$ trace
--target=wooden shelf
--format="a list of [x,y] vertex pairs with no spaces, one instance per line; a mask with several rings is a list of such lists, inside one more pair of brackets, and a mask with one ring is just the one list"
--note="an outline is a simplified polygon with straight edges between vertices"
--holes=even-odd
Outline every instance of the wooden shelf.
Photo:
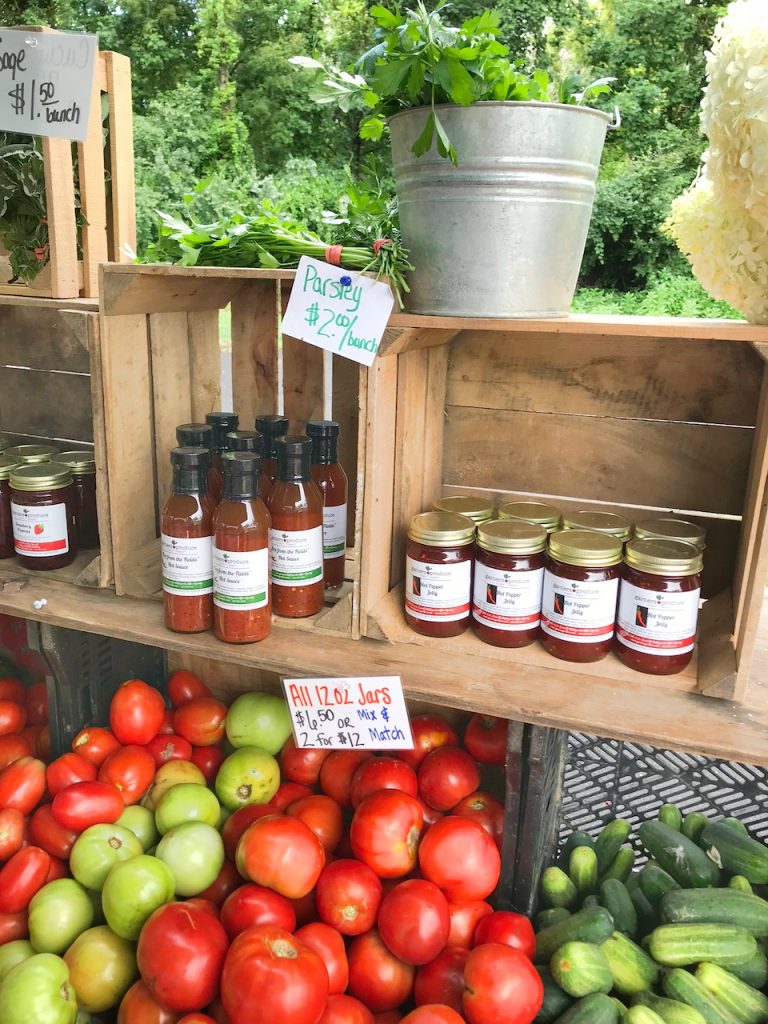
[[583,672],[565,669],[553,658],[516,666],[513,671],[506,662],[478,656],[470,637],[428,646],[305,634],[276,625],[270,637],[262,643],[239,647],[218,642],[211,634],[185,635],[169,633],[163,626],[161,605],[153,601],[115,597],[110,591],[77,589],[59,581],[0,570],[0,612],[205,658],[246,669],[266,669],[285,675],[400,675],[409,697],[462,709],[507,717],[513,720],[630,740],[768,766],[768,616],[764,613],[758,638],[748,705],[739,705],[678,690],[663,689],[639,674],[620,680],[599,675],[585,666]]

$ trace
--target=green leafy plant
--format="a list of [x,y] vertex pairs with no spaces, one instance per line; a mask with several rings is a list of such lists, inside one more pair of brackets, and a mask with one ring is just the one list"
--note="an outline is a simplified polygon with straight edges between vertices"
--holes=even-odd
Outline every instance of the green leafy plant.
[[39,140],[25,140],[16,136],[5,136],[5,144],[0,147],[0,242],[8,253],[12,274],[11,284],[17,281],[32,282],[48,261],[48,233],[46,217],[44,166]]

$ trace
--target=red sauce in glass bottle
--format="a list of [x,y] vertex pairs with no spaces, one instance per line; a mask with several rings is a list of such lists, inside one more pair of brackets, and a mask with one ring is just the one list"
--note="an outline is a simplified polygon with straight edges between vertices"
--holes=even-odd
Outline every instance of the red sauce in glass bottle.
[[181,447],[172,449],[173,489],[163,508],[161,518],[161,537],[165,626],[172,631],[187,633],[201,632],[210,628],[213,622],[212,521],[214,508],[207,490],[210,450],[199,447]]
[[227,436],[228,450],[232,452],[247,452],[260,455],[259,488],[259,497],[267,506],[272,485],[270,479],[263,469],[264,440],[262,434],[257,431],[238,430],[229,432]]
[[21,465],[17,458],[0,456],[0,558],[9,558],[14,556],[15,552],[14,548],[11,509],[11,493],[9,479],[11,471]]
[[465,631],[470,621],[473,543],[475,534],[475,523],[461,514],[445,512],[429,512],[414,516],[409,527],[405,574],[405,617],[408,624],[414,631],[430,637],[453,637]]
[[176,426],[176,435],[178,447],[201,447],[209,451],[209,464],[207,474],[207,485],[209,499],[215,509],[221,498],[223,476],[220,468],[214,464],[214,450],[213,429],[210,425],[201,423],[189,423]]
[[206,414],[206,424],[211,426],[213,432],[212,439],[212,463],[223,475],[223,466],[222,462],[223,454],[228,450],[227,433],[237,430],[239,420],[238,415],[232,412],[217,411]]
[[542,592],[547,534],[543,526],[518,520],[510,519],[487,522],[477,527],[472,609],[472,627],[479,639],[493,646],[515,648],[532,644],[540,634]]
[[264,639],[271,630],[271,609],[269,571],[269,542],[270,516],[258,493],[261,456],[254,453],[230,452],[223,455],[224,483],[222,500],[214,513],[213,522],[214,537],[213,566],[214,634],[221,640],[231,643],[252,643]]
[[323,570],[323,538],[322,534],[323,512],[322,495],[310,477],[311,441],[305,435],[279,437],[276,443],[278,475],[271,492],[268,506],[271,518],[270,538],[272,597],[274,614],[290,617],[307,617],[321,610],[324,603]]
[[690,662],[694,652],[701,591],[702,552],[686,542],[656,538],[630,540],[625,551],[625,568],[620,587],[616,642],[616,653],[625,664],[641,672],[657,675],[668,675],[682,671]]
[[263,435],[263,456],[262,467],[264,472],[269,479],[271,487],[277,478],[277,450],[276,446],[278,439],[287,435],[289,426],[288,420],[285,416],[277,415],[261,415],[256,417],[255,428]]
[[72,470],[76,507],[76,517],[78,528],[78,543],[80,549],[99,547],[98,516],[96,486],[96,467],[93,451],[68,451],[58,454],[55,461],[69,466]]
[[339,423],[329,420],[316,420],[307,422],[307,433],[312,442],[311,474],[323,497],[324,584],[326,590],[335,590],[342,586],[345,576],[348,482],[346,474],[338,461],[338,447]]
[[15,550],[20,566],[34,570],[51,570],[61,568],[73,563],[78,551],[75,495],[70,467],[53,462],[48,463],[20,465],[11,471],[9,480],[11,493],[11,512]]
[[550,535],[548,555],[545,570],[542,600],[542,645],[551,654],[563,660],[585,663],[601,660],[611,651],[614,633],[622,546],[620,538],[585,530],[560,530]]

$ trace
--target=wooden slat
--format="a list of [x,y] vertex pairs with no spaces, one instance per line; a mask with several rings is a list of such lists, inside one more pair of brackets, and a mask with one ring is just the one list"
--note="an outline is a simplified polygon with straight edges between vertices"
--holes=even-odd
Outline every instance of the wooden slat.
[[348,482],[348,515],[347,538],[348,546],[354,545],[355,529],[355,512],[358,490],[358,455],[362,454],[364,468],[364,450],[360,453],[359,435],[360,419],[360,402],[366,386],[365,377],[366,371],[353,361],[339,357],[333,357],[333,418],[340,424],[340,431],[338,451],[340,464],[347,474]]
[[282,343],[284,415],[288,416],[291,433],[304,433],[305,425],[309,419],[318,419],[323,417],[323,349],[283,334]]
[[40,310],[63,309],[81,312],[98,312],[99,308],[98,302],[92,298],[81,298],[77,297],[52,300],[50,297],[45,298],[31,294],[17,295],[7,295],[0,292],[0,322],[5,315],[6,308],[35,309]]
[[183,278],[168,280],[169,275],[154,274],[134,275],[122,273],[131,265],[121,266],[107,265],[102,282],[101,291],[103,310],[106,316],[145,313],[190,312],[224,308],[241,286],[241,282],[225,279],[202,281],[198,278]]
[[111,532],[111,512],[110,508],[104,392],[99,331],[100,325],[99,317],[89,315],[86,319],[91,373],[90,377],[91,403],[93,422],[94,456],[96,467],[97,512],[99,527],[100,552],[99,585],[105,587],[112,584],[114,577]]
[[74,177],[70,141],[58,138],[43,138],[43,148],[47,215],[50,250],[51,292],[53,297],[72,297],[79,295],[79,280],[77,254],[77,237],[75,215]]
[[154,451],[156,471],[158,509],[161,510],[171,491],[170,451],[176,444],[176,426],[192,421],[190,389],[190,357],[187,315],[183,313],[162,313],[148,316],[150,340],[152,393],[154,413]]
[[277,382],[277,313],[278,291],[274,282],[254,280],[239,284],[240,290],[235,293],[232,300],[232,371],[234,406],[240,417],[240,429],[253,429],[256,415],[276,412]]
[[[47,305],[42,307],[25,304],[0,306],[0,359],[4,365],[24,366],[36,369],[61,370],[89,373],[89,356],[87,330],[89,314],[57,308],[56,300],[47,300]],[[90,314],[90,318],[95,319],[97,314]]]
[[219,310],[209,310],[188,314],[189,348],[191,414],[193,421],[204,421],[206,414],[221,408],[221,388],[222,378],[221,353],[219,339]]
[[135,185],[133,146],[132,100],[130,62],[129,57],[107,51],[104,55],[109,99],[109,142],[112,204],[111,215],[112,236],[110,257],[119,263],[131,260],[136,249]]
[[753,603],[754,596],[752,592],[754,564],[759,559],[758,550],[762,537],[761,526],[768,482],[768,363],[759,375],[761,386],[760,400],[746,492],[743,531],[734,578],[733,590],[735,605],[735,631],[740,652],[743,642],[743,621],[748,609]]
[[[105,184],[104,148],[102,142],[101,97],[99,74],[95,73],[93,78],[87,142],[77,144],[78,160],[78,179],[81,207],[85,222],[82,229],[83,271],[83,294],[87,296],[98,296],[99,266],[108,259],[107,229],[107,210]],[[105,75],[105,59],[99,54],[96,63],[101,70],[101,78]]]
[[459,333],[457,329],[436,329],[426,326],[412,328],[387,328],[379,346],[377,354],[379,358],[385,355],[395,355],[407,351],[437,346],[445,345]]
[[83,374],[0,367],[0,420],[4,430],[22,430],[27,433],[89,442],[93,440],[93,430],[89,375]]
[[733,641],[733,604],[730,586],[721,593],[705,603],[700,614],[699,625],[697,691],[709,696],[728,699],[740,699],[736,692],[737,682],[737,669],[736,654]]

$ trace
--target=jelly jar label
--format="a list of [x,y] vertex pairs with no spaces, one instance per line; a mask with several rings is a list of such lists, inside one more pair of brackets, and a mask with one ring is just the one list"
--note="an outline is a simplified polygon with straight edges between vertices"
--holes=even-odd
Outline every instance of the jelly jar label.
[[595,643],[610,640],[614,634],[618,585],[618,579],[595,582],[585,582],[568,579],[553,575],[549,570],[545,570],[542,600],[542,628],[545,633],[560,639],[577,643]]
[[238,552],[221,549],[214,545],[213,550],[213,589],[214,605],[232,611],[249,611],[264,607],[268,604],[269,555],[267,547],[254,551]]
[[323,528],[319,526],[305,531],[286,531],[275,529],[270,530],[271,576],[273,584],[290,587],[308,586],[323,580]]
[[444,564],[427,563],[406,557],[405,603],[408,613],[416,618],[438,622],[458,621],[469,614],[471,583],[471,560],[466,560],[458,563]]
[[669,656],[691,652],[694,646],[699,607],[700,589],[679,593],[662,593],[639,588],[623,580],[620,591],[617,633],[618,642],[635,651],[662,656]]
[[516,571],[507,571],[486,566],[478,561],[475,565],[472,614],[477,622],[499,630],[512,631],[528,630],[539,625],[541,616],[541,603],[544,569]]
[[166,593],[179,596],[199,596],[212,593],[213,585],[212,554],[212,537],[194,538],[179,538],[161,534],[163,588]]
[[67,507],[64,502],[48,506],[27,506],[11,502],[11,509],[14,546],[17,553],[32,557],[43,557],[66,553],[70,550],[69,543]]
[[345,556],[346,550],[347,516],[347,503],[336,506],[326,506],[323,510],[323,537],[324,557],[327,559]]

